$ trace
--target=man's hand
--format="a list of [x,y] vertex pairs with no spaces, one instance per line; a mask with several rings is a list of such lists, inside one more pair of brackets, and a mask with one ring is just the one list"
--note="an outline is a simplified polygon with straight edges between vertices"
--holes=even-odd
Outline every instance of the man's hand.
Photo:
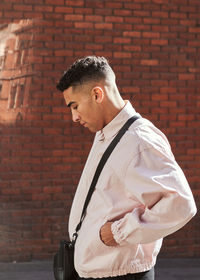
[[102,226],[100,230],[100,236],[103,243],[108,246],[117,246],[118,244],[113,237],[113,235],[111,229],[112,222],[108,222]]

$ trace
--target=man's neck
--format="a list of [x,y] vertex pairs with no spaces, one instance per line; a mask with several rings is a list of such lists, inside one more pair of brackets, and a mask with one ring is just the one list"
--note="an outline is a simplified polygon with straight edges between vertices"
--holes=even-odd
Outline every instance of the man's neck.
[[115,100],[115,102],[112,102],[110,105],[106,106],[105,115],[105,121],[106,125],[114,119],[124,107],[126,104],[126,103],[121,97],[119,100]]

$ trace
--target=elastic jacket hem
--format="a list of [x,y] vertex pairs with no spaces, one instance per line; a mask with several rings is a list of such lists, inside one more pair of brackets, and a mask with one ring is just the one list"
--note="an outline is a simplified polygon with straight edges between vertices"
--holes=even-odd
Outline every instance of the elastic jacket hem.
[[80,270],[77,268],[78,273],[81,278],[104,278],[111,277],[122,276],[128,274],[132,274],[139,273],[143,272],[148,271],[154,267],[155,266],[155,262],[150,262],[152,263],[147,263],[139,265],[134,265],[131,267],[127,267],[127,268],[110,271],[98,272],[97,274],[95,271],[91,272],[84,272]]

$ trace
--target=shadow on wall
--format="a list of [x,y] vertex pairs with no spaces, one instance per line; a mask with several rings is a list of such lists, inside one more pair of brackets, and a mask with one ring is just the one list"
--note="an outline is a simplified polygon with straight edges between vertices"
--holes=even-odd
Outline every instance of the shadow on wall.
[[[86,153],[83,142],[84,135],[80,137],[80,128],[71,127],[71,116],[67,110],[62,95],[57,92],[55,86],[57,74],[54,67],[58,60],[53,56],[52,45],[48,48],[44,45],[46,40],[44,26],[49,26],[52,22],[35,20],[23,20],[13,23],[0,25],[0,150],[0,261],[28,261],[34,259],[50,259],[57,249],[60,239],[67,237],[67,225],[68,215],[76,185],[82,169],[84,157]],[[59,62],[65,63],[64,57],[59,57]],[[49,40],[51,44],[54,39],[52,34]]]
[[[26,185],[30,187],[30,182],[23,182],[23,174],[27,173],[27,168],[22,170],[21,160],[25,151],[21,148],[19,136],[23,135],[21,128],[18,128],[18,122],[22,128],[26,126],[24,121],[25,116],[28,111],[30,95],[30,86],[32,82],[32,78],[37,74],[33,72],[33,57],[35,21],[27,19],[14,23],[0,25],[0,121],[2,134],[1,139],[1,165],[0,169],[1,173],[1,204],[0,208],[1,212],[0,235],[1,245],[1,261],[8,261],[17,259],[18,254],[23,255],[23,259],[30,260],[30,253],[25,253],[22,240],[32,239],[32,226],[30,220],[30,205],[31,195],[21,195],[20,188]],[[26,141],[24,136],[23,142]]]

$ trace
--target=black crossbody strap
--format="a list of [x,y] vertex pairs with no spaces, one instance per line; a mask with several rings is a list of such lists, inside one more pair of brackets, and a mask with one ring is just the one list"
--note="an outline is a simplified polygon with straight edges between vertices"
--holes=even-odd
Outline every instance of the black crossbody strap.
[[104,153],[98,165],[96,170],[91,184],[86,198],[85,201],[82,212],[80,221],[76,228],[76,232],[74,233],[73,238],[74,244],[78,235],[77,234],[77,233],[80,229],[84,218],[86,213],[86,210],[90,200],[93,193],[99,177],[102,170],[107,160],[118,143],[122,137],[128,129],[133,122],[139,118],[141,117],[137,116],[134,116],[129,119],[128,120],[119,131],[118,133],[109,145],[105,152]]

